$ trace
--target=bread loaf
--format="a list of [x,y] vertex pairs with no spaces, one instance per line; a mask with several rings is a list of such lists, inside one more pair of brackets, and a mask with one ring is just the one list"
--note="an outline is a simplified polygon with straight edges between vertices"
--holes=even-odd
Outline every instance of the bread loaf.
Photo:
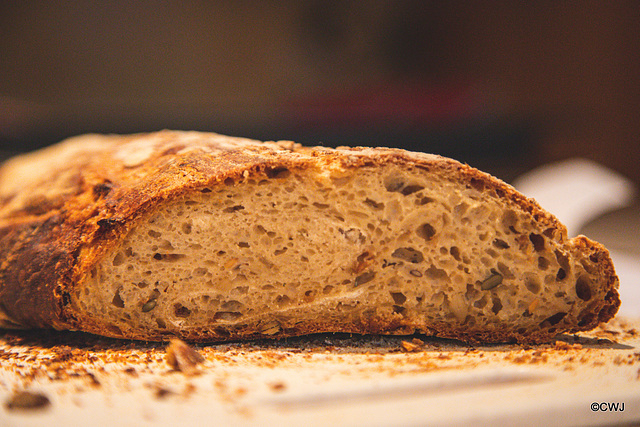
[[163,341],[177,337],[198,342],[288,336],[322,332],[409,334],[416,332],[474,342],[542,342],[558,334],[588,330],[612,318],[619,307],[618,280],[606,248],[582,236],[571,239],[556,218],[500,180],[449,158],[394,149],[303,147],[290,142],[262,142],[207,133],[166,131],[126,136],[84,135],[6,162],[0,170],[0,323],[5,327],[30,327],[80,330],[113,337]]

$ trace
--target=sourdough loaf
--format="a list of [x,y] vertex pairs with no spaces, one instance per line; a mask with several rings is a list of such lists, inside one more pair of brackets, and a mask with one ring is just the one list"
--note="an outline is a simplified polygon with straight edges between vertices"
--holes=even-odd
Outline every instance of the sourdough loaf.
[[474,342],[541,342],[558,334],[588,330],[612,318],[619,307],[618,280],[606,248],[582,236],[571,239],[556,218],[500,180],[449,158],[394,149],[304,147],[288,142],[262,142],[207,133],[166,131],[126,136],[86,135],[7,161],[0,170],[0,323],[5,327],[32,327],[80,330],[115,337],[156,340],[178,337],[196,342],[289,336],[320,332],[408,334],[416,332]]

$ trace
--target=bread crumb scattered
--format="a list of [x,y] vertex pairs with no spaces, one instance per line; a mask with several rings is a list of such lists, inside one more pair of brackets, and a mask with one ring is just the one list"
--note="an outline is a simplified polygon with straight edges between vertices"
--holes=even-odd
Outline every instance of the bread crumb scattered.
[[43,409],[49,407],[51,403],[48,397],[42,393],[25,391],[21,391],[16,393],[5,402],[5,408],[8,410],[30,410]]
[[163,399],[173,394],[174,394],[174,392],[163,387],[158,386],[155,390],[154,395],[157,399]]
[[165,359],[168,365],[172,367],[175,371],[180,371],[188,375],[193,375],[198,373],[198,365],[204,362],[203,356],[194,349],[184,342],[178,339],[172,339],[166,350],[166,355]]
[[563,341],[556,341],[554,346],[555,350],[562,350],[566,351],[571,350],[580,350],[583,348],[581,344],[570,344]]
[[418,351],[424,347],[424,342],[421,340],[417,338],[413,338],[411,342],[410,342],[403,340],[401,344],[403,351],[408,352],[414,352]]
[[269,385],[272,391],[277,392],[281,392],[285,390],[286,389],[286,385],[284,383],[280,382],[276,382]]

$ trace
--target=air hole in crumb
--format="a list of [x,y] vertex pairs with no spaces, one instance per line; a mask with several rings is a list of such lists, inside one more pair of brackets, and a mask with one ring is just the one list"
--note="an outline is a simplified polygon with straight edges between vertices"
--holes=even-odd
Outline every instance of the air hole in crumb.
[[363,202],[374,209],[379,210],[384,208],[384,203],[378,203],[371,199],[367,198]]
[[454,215],[458,217],[462,217],[466,212],[468,210],[469,206],[466,202],[461,202],[454,207],[453,211]]
[[393,312],[399,314],[403,315],[405,313],[406,309],[405,307],[396,305],[393,305],[392,310],[393,308]]
[[423,189],[424,189],[424,187],[419,185],[408,185],[401,190],[401,194],[405,195],[406,196],[417,192]]
[[328,294],[332,292],[334,288],[332,285],[326,285],[323,289],[323,293],[326,294]]
[[426,196],[416,200],[416,204],[419,205],[425,205],[429,203],[431,203],[435,201],[433,198]]
[[230,301],[225,301],[221,306],[222,309],[226,311],[236,312],[240,311],[243,307],[242,303],[236,300],[228,300]]
[[237,205],[233,206],[223,209],[223,212],[228,213],[230,213],[237,212],[237,211],[245,209],[243,205]]
[[498,314],[501,310],[503,307],[503,306],[500,299],[497,297],[493,297],[492,300],[492,309],[491,309],[494,314]]
[[237,286],[231,290],[231,293],[235,295],[243,295],[248,293],[248,286]]
[[286,306],[290,304],[291,303],[291,299],[289,296],[285,295],[278,295],[275,299],[275,303],[280,307]]
[[345,231],[341,229],[338,230],[344,235],[345,239],[351,243],[363,243],[367,240],[365,236],[359,229],[355,228],[351,228]]
[[488,301],[487,300],[486,295],[480,299],[474,302],[473,305],[474,307],[479,308],[481,309],[485,307]]
[[565,270],[563,268],[559,268],[558,273],[557,271],[556,279],[557,281],[561,281],[565,279],[567,275]]
[[395,304],[397,305],[401,305],[405,303],[407,299],[405,295],[403,293],[397,292],[390,292],[391,297],[392,297]]
[[595,265],[591,262],[585,259],[581,259],[580,262],[584,269],[590,274],[597,274],[597,269]]
[[384,185],[387,191],[392,192],[399,192],[402,188],[404,186],[404,182],[401,177],[393,176],[389,176],[384,179]]
[[203,267],[198,267],[193,270],[193,275],[198,276],[203,276],[208,273],[208,269]]
[[482,192],[484,189],[484,185],[483,181],[476,178],[472,178],[469,182],[470,186],[476,190]]
[[125,261],[125,256],[122,252],[118,252],[114,258],[113,257],[112,264],[114,266],[118,266],[122,265]]
[[120,294],[120,290],[118,289],[115,294],[112,301],[112,305],[119,308],[124,308],[125,305],[123,299],[122,299]]
[[471,284],[467,284],[465,295],[466,300],[469,301],[474,300],[480,293],[476,288],[475,286]]
[[282,249],[277,249],[274,251],[274,255],[277,256],[285,253],[288,249],[287,247],[283,247]]
[[564,254],[560,251],[559,250],[555,250],[555,256],[559,264],[567,273],[570,271],[569,258],[569,257]]
[[286,178],[290,176],[291,173],[287,168],[283,167],[277,167],[275,168],[269,168],[265,169],[265,172],[268,178],[273,179],[273,178],[280,179]]
[[182,254],[167,254],[155,253],[153,257],[156,260],[170,262],[175,262],[186,257],[186,255]]
[[233,186],[235,184],[235,180],[233,178],[229,177],[224,180],[224,184],[228,186]]
[[529,236],[529,238],[532,243],[534,247],[535,251],[539,252],[544,250],[545,246],[545,241],[544,237],[538,234],[532,233]]
[[577,296],[582,300],[587,301],[591,299],[592,295],[590,284],[590,282],[588,278],[584,276],[581,276],[577,279],[575,288]]
[[515,275],[511,272],[510,268],[505,264],[501,262],[497,262],[497,267],[502,276],[507,279],[514,279]]
[[461,257],[459,248],[456,246],[452,246],[450,249],[450,253],[454,258],[457,261],[461,261]]
[[541,289],[541,285],[537,277],[529,276],[531,277],[525,277],[525,287],[531,292],[535,294],[539,293]]
[[304,294],[303,300],[306,302],[310,302],[314,301],[315,297],[315,291],[311,290],[307,290]]
[[153,238],[160,238],[162,234],[159,232],[153,230],[149,230],[148,233],[149,236]]
[[538,260],[538,268],[544,271],[549,267],[550,263],[548,259],[544,257],[539,257]]
[[238,246],[242,248],[248,248],[250,247],[249,243],[245,242],[238,242]]
[[423,262],[424,258],[423,254],[419,251],[415,249],[410,247],[404,248],[399,248],[394,251],[390,256],[401,259],[411,263],[418,263]]
[[517,215],[514,211],[510,210],[507,210],[502,216],[501,220],[503,225],[505,229],[515,233],[517,232],[515,227],[517,224],[518,220]]
[[563,312],[559,312],[549,317],[542,322],[541,321],[541,326],[552,326],[557,324],[565,317],[567,313]]
[[190,234],[192,231],[192,225],[189,223],[183,223],[182,226],[182,230],[184,234]]
[[435,228],[430,224],[429,223],[425,223],[418,227],[416,231],[417,235],[427,241],[429,241],[435,236],[436,232]]
[[369,282],[374,279],[376,273],[373,271],[368,271],[357,276],[355,280],[354,285],[356,287]]
[[319,209],[327,209],[331,206],[329,204],[325,204],[317,202],[315,202],[314,201],[313,206]]
[[175,303],[177,304],[174,304],[174,314],[176,317],[183,318],[189,317],[191,313],[191,310],[179,303]]
[[510,248],[510,245],[506,242],[504,240],[498,239],[497,238],[492,241],[493,246],[499,249],[506,249]]
[[596,316],[594,313],[588,313],[579,321],[578,326],[585,326],[591,324]]
[[242,313],[238,312],[223,311],[219,311],[214,314],[213,320],[216,321],[222,320],[223,321],[234,321],[242,317]]
[[491,248],[487,248],[485,252],[493,258],[499,258],[500,256],[500,254],[498,252]]
[[425,274],[428,278],[436,280],[447,280],[450,278],[449,277],[445,270],[437,268],[436,266],[432,264],[425,272]]

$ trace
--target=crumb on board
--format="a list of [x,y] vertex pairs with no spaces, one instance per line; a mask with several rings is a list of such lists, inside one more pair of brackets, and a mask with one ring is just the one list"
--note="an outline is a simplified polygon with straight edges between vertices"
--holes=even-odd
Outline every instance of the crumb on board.
[[172,339],[166,350],[166,360],[167,364],[177,371],[180,371],[188,375],[194,374],[198,372],[198,366],[204,362],[204,357],[193,348],[184,342],[178,339]]
[[[526,346],[517,344],[479,345],[472,347],[465,343],[423,336],[362,336],[346,334],[322,334],[279,340],[263,340],[191,346],[176,339],[168,344],[115,340],[81,333],[46,331],[0,331],[0,372],[10,381],[0,385],[5,411],[45,407],[60,401],[37,400],[30,405],[28,398],[11,398],[18,391],[51,386],[73,393],[99,392],[104,394],[125,392],[144,386],[149,388],[146,394],[150,399],[167,400],[183,399],[208,392],[210,386],[221,396],[229,397],[225,402],[251,398],[257,388],[272,393],[295,392],[297,381],[283,382],[290,369],[315,369],[316,365],[336,369],[335,374],[341,377],[414,375],[454,369],[472,369],[495,366],[539,366],[577,372],[583,367],[609,372],[615,368],[633,382],[640,381],[640,353],[636,341],[638,326],[614,321],[591,332],[573,335],[560,335],[553,342]],[[254,387],[256,378],[232,376],[245,366],[267,374],[261,387]],[[203,362],[216,366],[215,370],[203,370]],[[46,388],[45,398],[60,395]],[[274,377],[272,369],[282,369],[282,376]],[[63,383],[69,383],[69,388],[62,388]]]
[[411,342],[404,340],[401,341],[401,346],[403,351],[408,352],[413,352],[418,351],[424,348],[425,342],[417,338],[413,338]]
[[583,348],[581,344],[570,344],[566,342],[562,341],[556,341],[554,346],[555,350],[565,351],[574,350],[580,350]]
[[51,403],[48,397],[42,393],[38,392],[21,391],[12,395],[5,403],[5,408],[10,411],[17,410],[32,410],[43,409],[49,407]]
[[281,392],[285,390],[286,388],[286,384],[283,384],[285,383],[278,381],[280,382],[275,382],[270,384],[269,386],[272,391],[275,392]]

